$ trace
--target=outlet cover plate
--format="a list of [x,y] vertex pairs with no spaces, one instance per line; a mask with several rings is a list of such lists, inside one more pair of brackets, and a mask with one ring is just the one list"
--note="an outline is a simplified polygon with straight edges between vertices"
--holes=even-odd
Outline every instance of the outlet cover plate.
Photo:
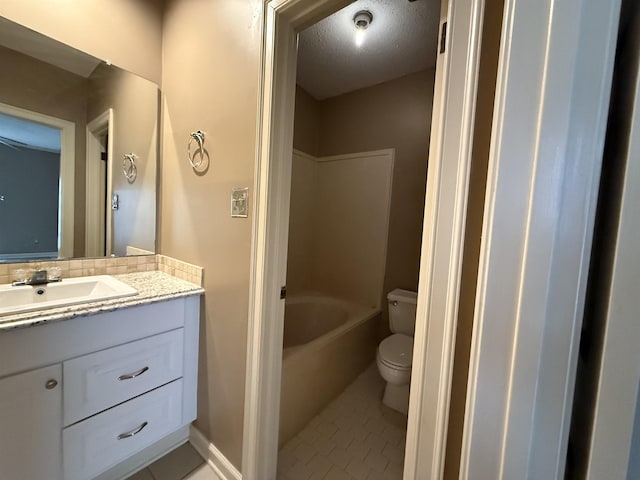
[[231,194],[231,217],[238,218],[248,218],[248,187],[243,187],[241,188],[233,188]]

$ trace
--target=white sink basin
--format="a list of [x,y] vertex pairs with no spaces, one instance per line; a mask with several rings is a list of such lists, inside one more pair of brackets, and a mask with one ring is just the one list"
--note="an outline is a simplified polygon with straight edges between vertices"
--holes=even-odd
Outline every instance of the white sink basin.
[[73,304],[93,302],[135,295],[137,291],[130,286],[108,275],[101,275],[64,279],[60,282],[31,286],[24,286],[0,285],[0,315],[15,314],[28,311],[50,308],[54,308]]

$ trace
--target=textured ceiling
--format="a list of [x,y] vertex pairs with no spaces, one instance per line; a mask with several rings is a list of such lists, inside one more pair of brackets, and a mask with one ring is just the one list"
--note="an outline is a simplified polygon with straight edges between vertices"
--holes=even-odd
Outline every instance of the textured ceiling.
[[[406,0],[358,0],[300,33],[298,57],[298,84],[315,98],[321,100],[430,68],[435,67],[439,18],[440,0],[417,0],[413,2]],[[365,32],[362,46],[357,46],[355,40],[356,29],[353,22],[354,14],[362,9],[372,12],[373,20]]]

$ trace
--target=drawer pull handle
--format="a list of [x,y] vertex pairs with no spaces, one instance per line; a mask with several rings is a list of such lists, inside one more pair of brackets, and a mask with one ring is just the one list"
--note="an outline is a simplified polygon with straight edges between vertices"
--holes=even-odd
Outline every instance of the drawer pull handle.
[[145,367],[133,373],[129,374],[122,375],[118,377],[119,381],[122,381],[132,379],[137,377],[149,370],[149,366],[145,366]]
[[140,426],[135,429],[125,433],[118,435],[118,440],[120,440],[132,437],[136,435],[142,431],[148,424],[148,422],[144,421]]

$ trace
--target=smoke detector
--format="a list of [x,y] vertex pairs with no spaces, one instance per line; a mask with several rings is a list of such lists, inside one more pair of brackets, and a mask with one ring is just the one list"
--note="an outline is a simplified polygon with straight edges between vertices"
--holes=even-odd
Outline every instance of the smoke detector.
[[354,17],[353,21],[357,29],[362,31],[367,29],[370,23],[372,23],[373,18],[372,13],[366,10],[362,10],[357,12]]

